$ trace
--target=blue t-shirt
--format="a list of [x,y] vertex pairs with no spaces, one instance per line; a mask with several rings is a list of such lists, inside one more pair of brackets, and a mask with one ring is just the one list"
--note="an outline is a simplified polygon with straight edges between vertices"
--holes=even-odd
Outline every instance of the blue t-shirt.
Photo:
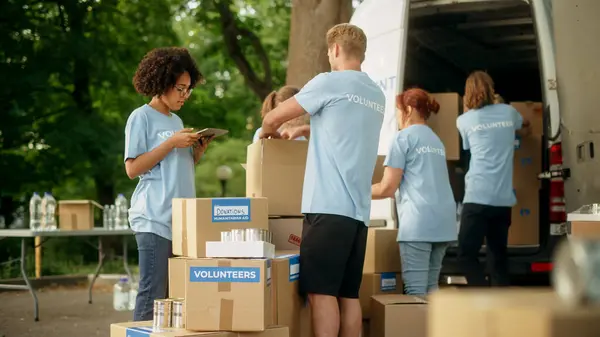
[[385,96],[377,84],[371,80],[367,74],[359,71],[346,70],[320,74],[307,83],[295,97],[298,102],[310,115],[311,135],[309,141],[301,209],[302,213],[333,214],[349,217],[365,223],[369,223],[371,200],[371,181],[377,157],[378,145],[385,107]]
[[[141,175],[131,199],[131,206],[129,210],[129,221],[133,231],[154,233],[171,241],[172,235],[171,223],[172,219],[172,198],[196,198],[193,152],[191,148],[175,148],[161,161],[149,171]],[[183,128],[182,120],[175,114],[168,116],[157,111],[148,105],[144,105],[132,112],[127,121],[125,132],[125,148],[124,159],[135,158],[154,149],[176,132]]]
[[[253,137],[253,142],[255,142],[259,140],[260,133],[262,129],[262,127],[259,127],[256,131]],[[303,136],[300,136],[293,140],[305,140],[307,139]]]
[[457,126],[463,141],[463,148],[472,152],[468,171],[465,178],[465,195],[462,203],[474,203],[493,206],[513,207],[516,203],[516,198],[513,192],[513,166],[515,131],[522,127],[523,119],[517,110],[506,104],[494,104],[478,109],[471,110],[458,117]]
[[428,242],[448,242],[457,240],[456,215],[456,205],[449,179],[444,145],[436,134],[427,125],[413,125],[397,132],[390,146],[384,165],[403,170],[403,177],[396,197],[399,222],[398,241]]

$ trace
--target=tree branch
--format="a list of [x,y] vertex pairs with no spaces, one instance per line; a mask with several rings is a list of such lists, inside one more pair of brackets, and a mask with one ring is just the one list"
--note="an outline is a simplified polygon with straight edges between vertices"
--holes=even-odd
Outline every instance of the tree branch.
[[[237,67],[244,77],[246,83],[262,101],[272,90],[272,74],[270,64],[267,53],[257,35],[247,29],[239,27],[235,20],[235,16],[231,10],[230,5],[230,0],[212,0],[219,13],[221,27],[227,51],[229,55],[233,60]],[[264,70],[265,76],[261,80],[245,55],[240,44],[240,37],[248,40],[250,44],[255,51]]]

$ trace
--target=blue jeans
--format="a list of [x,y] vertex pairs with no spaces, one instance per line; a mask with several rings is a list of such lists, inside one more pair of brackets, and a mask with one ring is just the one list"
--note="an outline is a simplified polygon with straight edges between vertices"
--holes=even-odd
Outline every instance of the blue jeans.
[[167,297],[168,273],[168,260],[172,255],[172,242],[155,234],[154,233],[135,233],[138,249],[140,278],[134,313],[134,321],[147,321],[153,319],[154,299],[162,299]]
[[425,295],[438,289],[438,285],[442,262],[449,244],[446,242],[399,242],[402,267],[402,274],[405,293],[409,295]]

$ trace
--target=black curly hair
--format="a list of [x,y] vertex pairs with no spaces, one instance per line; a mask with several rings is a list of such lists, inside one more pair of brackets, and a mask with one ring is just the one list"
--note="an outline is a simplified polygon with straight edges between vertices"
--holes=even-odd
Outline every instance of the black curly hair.
[[196,84],[204,79],[197,66],[187,49],[176,47],[167,47],[163,48],[157,48],[152,50],[146,54],[139,64],[133,79],[133,84],[137,92],[143,95],[152,97],[163,94],[168,90],[174,87],[178,78],[185,72],[189,73],[191,80],[190,89],[195,87]]

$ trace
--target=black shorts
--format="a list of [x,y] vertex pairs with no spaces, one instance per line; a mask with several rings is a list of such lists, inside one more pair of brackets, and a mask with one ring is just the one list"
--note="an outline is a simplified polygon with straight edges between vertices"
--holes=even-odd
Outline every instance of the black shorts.
[[368,228],[363,222],[344,216],[328,214],[306,214],[304,219],[300,252],[300,268],[299,287],[301,295],[314,294],[319,294],[345,298],[358,298],[361,283],[366,247]]

